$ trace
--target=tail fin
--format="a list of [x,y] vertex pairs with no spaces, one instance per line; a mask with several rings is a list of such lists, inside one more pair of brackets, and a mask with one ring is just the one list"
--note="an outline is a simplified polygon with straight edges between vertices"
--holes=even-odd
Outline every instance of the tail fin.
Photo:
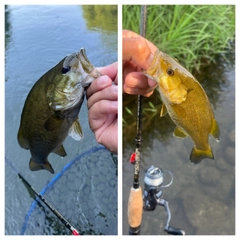
[[190,161],[194,163],[195,164],[200,163],[202,159],[207,158],[214,159],[214,155],[213,154],[210,145],[209,148],[206,150],[197,149],[196,147],[193,148],[190,155]]
[[47,159],[44,163],[39,164],[41,163],[38,163],[34,162],[32,158],[31,157],[29,164],[29,166],[30,170],[35,171],[44,169],[47,170],[53,174],[54,174],[54,171],[51,165],[48,161]]

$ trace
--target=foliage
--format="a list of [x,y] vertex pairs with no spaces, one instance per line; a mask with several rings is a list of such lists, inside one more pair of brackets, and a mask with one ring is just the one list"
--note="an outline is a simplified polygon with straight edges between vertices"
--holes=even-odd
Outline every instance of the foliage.
[[117,30],[117,5],[82,5],[83,13],[84,18],[86,19],[87,27],[90,29],[95,29],[99,28],[108,31],[112,31],[116,32]]
[[[146,38],[153,42],[160,50],[175,58],[177,58],[181,64],[191,71],[194,68],[198,70],[200,69],[201,64],[207,64],[213,60],[216,54],[222,53],[229,50],[231,42],[234,41],[235,35],[235,5],[148,5],[147,16],[147,29]],[[141,5],[125,5],[123,8],[123,28],[139,33]]]

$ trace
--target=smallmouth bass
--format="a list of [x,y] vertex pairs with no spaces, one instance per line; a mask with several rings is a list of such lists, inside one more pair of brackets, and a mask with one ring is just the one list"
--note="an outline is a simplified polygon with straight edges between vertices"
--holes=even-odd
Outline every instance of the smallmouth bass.
[[220,137],[220,130],[214,115],[208,98],[204,90],[200,84],[193,76],[190,72],[189,72],[175,60],[163,52],[157,51],[155,54],[154,59],[150,67],[144,74],[158,83],[158,89],[163,103],[160,116],[164,116],[167,112],[172,120],[177,126],[173,134],[176,137],[184,138],[190,136],[194,143],[194,146],[191,152],[190,157],[191,162],[198,163],[204,158],[215,159],[208,141],[208,137],[210,133],[218,142]]
[[53,152],[63,157],[67,155],[62,143],[66,138],[68,134],[76,140],[81,140],[83,137],[83,133],[78,120],[78,116],[84,97],[86,88],[90,85],[93,80],[100,76],[100,74],[95,67],[91,64],[86,55],[85,49],[83,48],[78,52],[70,54],[64,58],[55,66],[42,76],[34,85],[27,96],[22,112],[20,126],[17,137],[20,146],[31,151],[31,158],[29,164],[29,168],[33,171],[45,169],[52,173],[55,173],[47,158],[50,153]]

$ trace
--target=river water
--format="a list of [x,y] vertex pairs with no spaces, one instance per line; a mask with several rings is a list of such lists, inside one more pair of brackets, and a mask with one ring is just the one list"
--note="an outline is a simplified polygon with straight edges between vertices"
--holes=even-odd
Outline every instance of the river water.
[[[175,128],[174,124],[168,115],[160,117],[161,102],[158,93],[154,93],[150,98],[143,98],[143,111],[140,180],[140,184],[144,189],[144,172],[152,165],[171,171],[173,175],[173,184],[167,188],[163,188],[163,193],[162,198],[168,201],[172,216],[170,224],[172,227],[181,228],[189,235],[235,235],[235,69],[234,60],[235,52],[228,53],[224,58],[220,56],[215,59],[215,64],[210,65],[202,68],[200,73],[194,73],[206,92],[213,107],[214,113],[220,128],[221,133],[220,142],[216,142],[212,135],[208,138],[213,151],[215,160],[205,159],[200,163],[195,165],[188,160],[193,146],[193,143],[190,138],[182,139],[174,138],[172,133]],[[128,234],[127,211],[127,205],[130,191],[133,181],[133,166],[128,162],[131,155],[135,150],[137,97],[133,96],[124,95],[123,100],[123,117],[124,121],[123,134],[123,234]],[[154,211],[144,211],[141,226],[141,235],[165,235],[164,228],[167,216],[163,206],[157,206]],[[169,183],[170,179],[166,174],[165,184]],[[156,106],[157,111],[154,110],[149,102]]]
[[[31,152],[19,147],[17,140],[17,134],[20,122],[21,112],[27,95],[33,85],[40,77],[68,54],[74,52],[79,51],[81,47],[85,48],[88,57],[94,66],[98,67],[107,65],[117,61],[117,6],[105,6],[49,5],[45,6],[33,5],[10,5],[5,8],[5,97],[5,155],[8,161],[5,161],[5,235],[32,234],[71,234],[70,231],[66,231],[62,223],[58,223],[56,217],[51,215],[46,207],[38,205],[33,212],[28,211],[33,201],[26,188],[14,170],[20,172],[35,189],[39,192],[52,181],[55,176],[70,162],[83,154],[81,164],[74,170],[64,171],[65,181],[56,181],[55,186],[48,190],[47,196],[53,206],[80,228],[80,233],[93,234],[117,234],[117,180],[115,156],[113,156],[106,150],[99,149],[100,145],[96,143],[94,136],[88,124],[86,101],[85,100],[80,112],[80,121],[84,134],[84,138],[80,143],[68,137],[64,143],[67,156],[63,158],[51,153],[49,159],[55,171],[54,176],[46,171],[31,172],[28,166]],[[90,196],[83,200],[83,191]],[[88,153],[91,158],[87,161],[84,153]],[[111,185],[106,181],[110,179],[113,181]],[[28,214],[28,223],[26,223],[26,214]],[[71,216],[78,213],[75,219]],[[100,157],[104,155],[105,161]],[[101,162],[101,168],[97,165]],[[35,212],[42,212],[36,215]],[[106,175],[106,171],[111,172]],[[87,202],[89,206],[85,207]],[[111,208],[109,212],[108,205]],[[100,192],[101,196],[96,193]],[[83,162],[87,162],[84,166]],[[34,218],[29,215],[34,215]]]

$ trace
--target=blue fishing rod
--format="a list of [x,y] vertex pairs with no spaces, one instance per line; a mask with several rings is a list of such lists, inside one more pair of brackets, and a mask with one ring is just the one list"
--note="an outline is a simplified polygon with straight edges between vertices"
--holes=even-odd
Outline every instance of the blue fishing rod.
[[67,228],[71,231],[73,235],[80,235],[76,228],[74,228],[70,222],[65,219],[52,205],[40,194],[33,188],[30,184],[17,170],[13,165],[11,161],[6,157],[5,158],[5,159],[11,167],[16,174],[18,174],[19,177],[28,188],[30,188],[35,195],[34,197],[35,201],[39,202],[38,201],[38,198],[41,199],[41,200],[50,210],[52,212],[56,215]]

